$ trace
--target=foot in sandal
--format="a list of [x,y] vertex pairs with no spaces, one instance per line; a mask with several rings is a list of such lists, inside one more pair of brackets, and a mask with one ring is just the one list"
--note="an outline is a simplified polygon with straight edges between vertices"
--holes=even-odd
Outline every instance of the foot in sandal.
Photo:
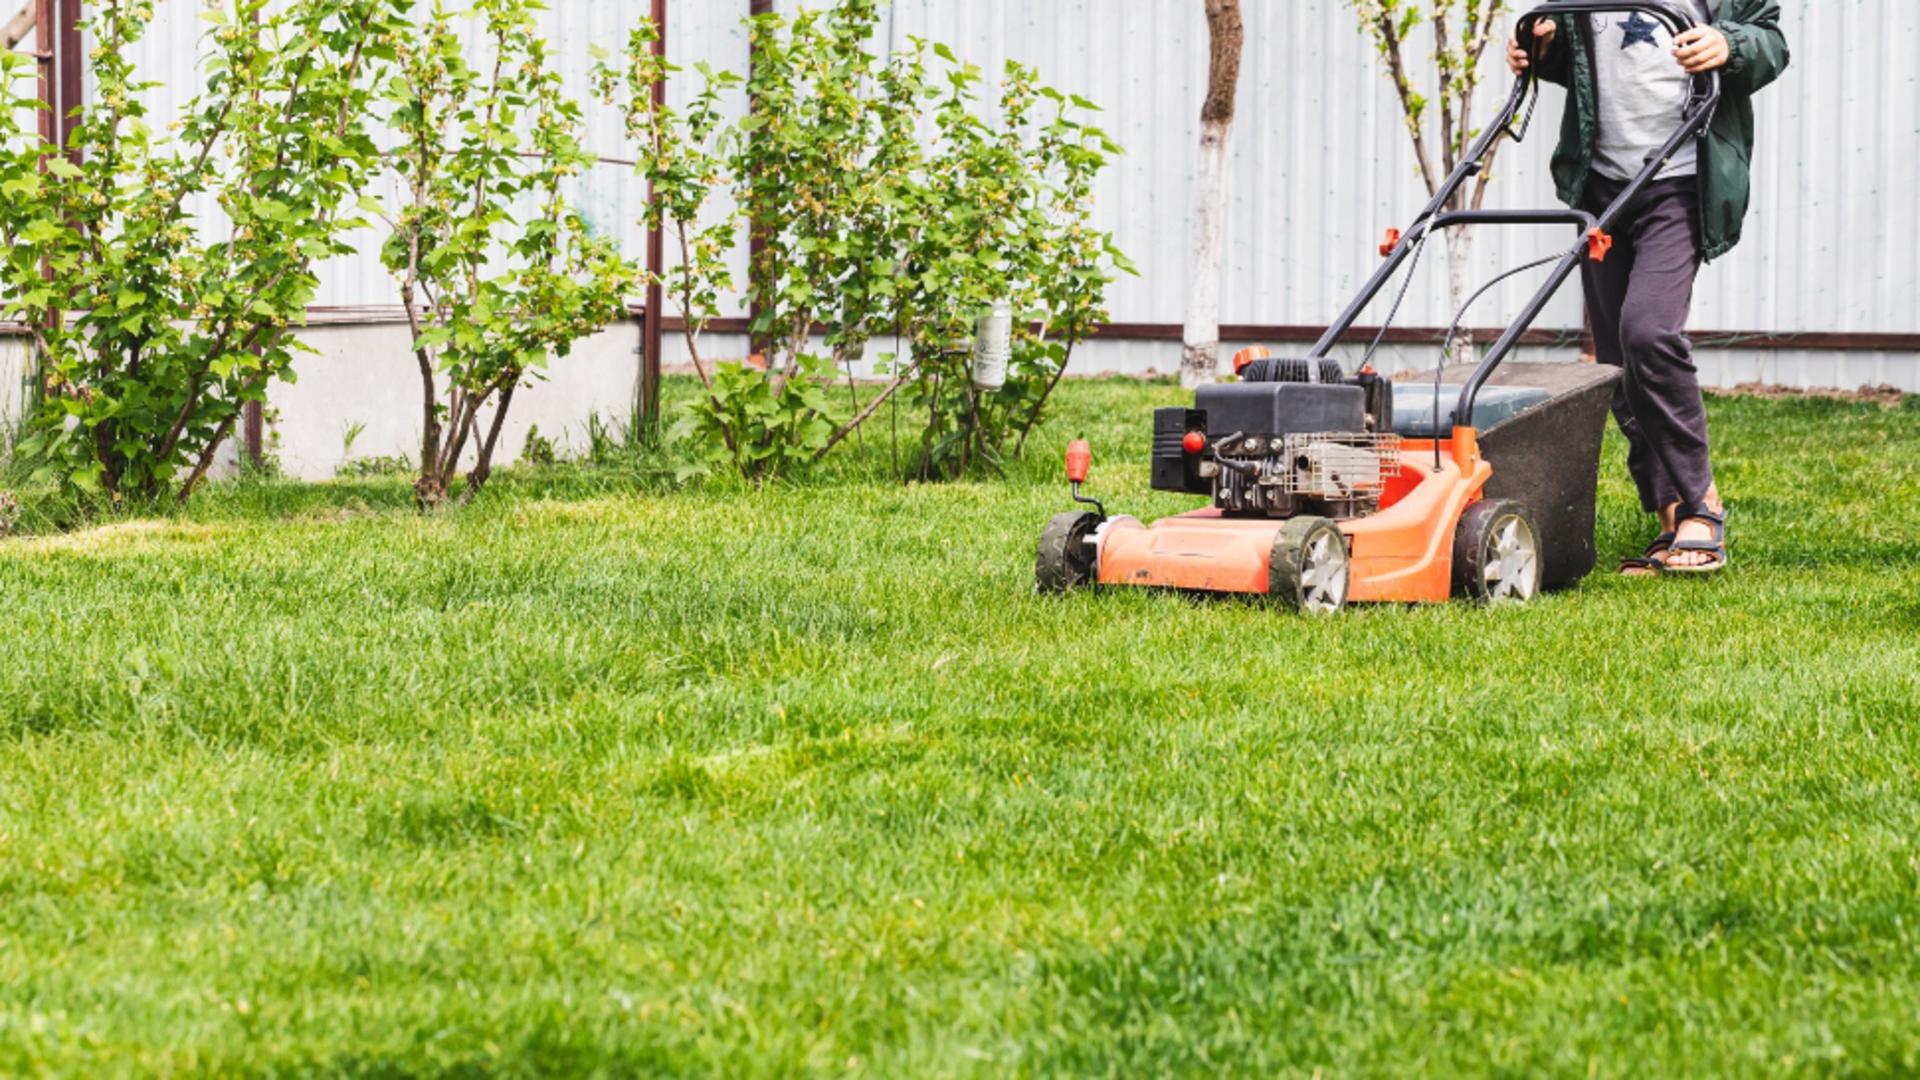
[[1716,490],[1710,490],[1704,503],[1690,507],[1677,504],[1666,512],[1672,516],[1676,538],[1669,550],[1662,568],[1667,573],[1708,574],[1724,568],[1730,560],[1726,542],[1727,511]]
[[1663,568],[1671,547],[1676,539],[1676,533],[1670,530],[1661,533],[1647,547],[1641,556],[1624,558],[1619,565],[1619,574],[1630,577],[1644,577],[1657,576]]

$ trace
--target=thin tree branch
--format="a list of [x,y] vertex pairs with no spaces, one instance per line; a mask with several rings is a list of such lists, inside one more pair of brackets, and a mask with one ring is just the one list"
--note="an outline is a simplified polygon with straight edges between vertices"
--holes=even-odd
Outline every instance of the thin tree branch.
[[1381,14],[1377,21],[1377,31],[1383,43],[1389,64],[1391,77],[1402,106],[1408,132],[1412,140],[1421,174],[1430,195],[1437,193],[1439,189],[1425,141],[1423,127],[1413,100],[1413,90],[1405,68],[1402,52],[1402,42],[1389,14]]
[[1076,336],[1069,339],[1059,369],[1054,373],[1042,395],[1035,403],[1023,425],[1017,441],[1014,456],[1018,457],[1022,455],[1027,438],[1037,422],[1044,407],[1057,387],[1063,379],[1069,365],[1078,340]]
[[[1455,137],[1454,102],[1458,76],[1451,50],[1452,40],[1450,30],[1451,0],[1441,0],[1433,4],[1434,55],[1440,113],[1441,173],[1450,176],[1458,164],[1458,148]],[[1460,125],[1465,128],[1467,121],[1463,115]]]
[[897,391],[912,381],[917,374],[917,366],[907,370],[898,376],[862,410],[833,434],[822,448],[816,452],[812,460],[816,463],[824,459],[835,447],[858,429],[892,398]]

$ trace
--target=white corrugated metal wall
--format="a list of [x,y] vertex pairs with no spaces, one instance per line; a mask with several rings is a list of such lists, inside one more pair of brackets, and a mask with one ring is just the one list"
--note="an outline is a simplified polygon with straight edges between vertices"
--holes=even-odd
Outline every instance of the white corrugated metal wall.
[[[1701,330],[1920,332],[1919,208],[1908,187],[1920,168],[1920,78],[1909,58],[1920,50],[1920,5],[1907,0],[1829,0],[1818,6],[1786,4],[1795,64],[1784,80],[1761,96],[1754,207],[1747,243],[1704,275],[1694,321]],[[1253,0],[1245,5],[1248,37],[1231,178],[1230,244],[1222,316],[1229,323],[1307,324],[1326,321],[1372,266],[1379,232],[1409,216],[1423,195],[1393,96],[1345,0]],[[992,73],[1009,58],[1036,65],[1048,80],[1103,104],[1105,124],[1128,151],[1101,186],[1100,215],[1143,269],[1113,291],[1114,317],[1123,322],[1178,323],[1187,291],[1189,165],[1206,73],[1206,25],[1197,0],[897,0],[885,31],[897,42],[912,34],[947,42]],[[593,45],[617,49],[648,0],[554,0],[546,22],[557,58],[584,99]],[[155,115],[171,116],[199,83],[186,64],[207,27],[188,0],[164,0],[138,61],[156,82]],[[673,0],[670,43],[675,61],[745,69],[744,0]],[[1546,159],[1556,132],[1561,95],[1548,88],[1532,141],[1504,149],[1491,205],[1550,204]],[[583,182],[579,201],[595,223],[638,252],[641,187],[626,168],[604,165]],[[364,256],[329,266],[322,303],[349,306],[392,303],[369,235]],[[1548,250],[1559,235],[1481,229],[1475,252],[1485,274]],[[631,157],[612,110],[589,108],[589,140],[608,158]],[[1421,326],[1446,322],[1443,289],[1417,289],[1403,318]],[[1490,75],[1477,111],[1484,119],[1508,86],[1503,75]],[[1557,327],[1577,322],[1577,306],[1566,296],[1543,322]],[[1503,289],[1488,311],[1513,308],[1528,289],[1518,282]],[[672,91],[683,102],[695,76],[689,71]]]
[[[619,113],[593,99],[590,81],[595,46],[618,53],[636,22],[650,10],[650,0],[551,0],[541,22],[554,59],[566,76],[569,92],[586,105],[586,142],[598,155],[617,160],[632,160]],[[153,119],[162,125],[180,114],[205,82],[196,65],[207,52],[204,38],[210,28],[194,0],[160,0],[150,29],[134,51],[137,69],[155,84],[144,97]],[[698,60],[744,72],[748,53],[746,34],[735,9],[745,7],[721,2],[678,0],[671,9],[673,59],[689,65]],[[617,237],[623,248],[637,256],[644,253],[645,233],[640,221],[646,189],[627,166],[608,162],[584,174],[575,189],[574,200],[594,230]],[[383,237],[370,229],[361,235],[357,254],[332,260],[323,267],[318,305],[331,308],[359,308],[397,305],[396,288],[378,256]],[[220,221],[219,211],[208,198],[192,210],[203,223]],[[484,54],[480,22],[472,19],[469,39],[476,59]],[[683,104],[692,87],[692,75],[671,85],[675,102]],[[376,193],[384,198],[395,194],[391,177],[381,180]]]
[[[1703,276],[1693,325],[1700,331],[1920,333],[1919,210],[1909,188],[1920,167],[1920,78],[1908,58],[1920,51],[1920,6],[1909,0],[1828,0],[1820,5],[1785,5],[1795,64],[1784,80],[1761,96],[1755,201],[1746,243]],[[1379,232],[1406,219],[1424,197],[1393,96],[1346,0],[1246,0],[1248,38],[1231,177],[1230,236],[1222,316],[1226,323],[1310,325],[1328,320],[1374,264]],[[1198,0],[896,0],[884,31],[896,43],[913,34],[947,42],[992,73],[1008,58],[1036,65],[1048,81],[1103,104],[1103,123],[1128,151],[1101,184],[1099,215],[1142,269],[1112,291],[1114,319],[1131,323],[1179,323],[1188,289],[1189,165],[1206,71],[1206,24]],[[1703,374],[1720,384],[1758,378],[1805,386],[1890,382],[1920,391],[1920,355],[1732,348],[1703,353]],[[137,56],[159,123],[175,114],[202,81],[194,69],[205,29],[193,0],[161,0],[158,18]],[[618,49],[648,0],[552,0],[546,23],[556,58],[584,100],[593,46]],[[746,68],[745,0],[672,0],[670,46],[677,64]],[[1557,127],[1561,96],[1548,88],[1532,141],[1504,150],[1490,205],[1550,204],[1546,162]],[[577,199],[591,221],[639,255],[642,186],[625,166],[603,165],[582,180]],[[375,255],[381,237],[369,230],[358,254],[326,266],[320,304],[341,308],[390,307],[395,290]],[[1482,276],[1550,250],[1560,237],[1539,232],[1482,230],[1475,246]],[[1084,371],[1169,369],[1178,350],[1169,344],[1111,342],[1083,351]],[[1446,321],[1442,260],[1432,259],[1401,320],[1428,327]],[[613,111],[589,104],[589,138],[609,158],[631,157]],[[1492,325],[1517,308],[1528,288],[1517,281],[1490,297],[1471,321]],[[1579,309],[1570,289],[1540,322],[1553,329],[1577,326]],[[1490,73],[1478,113],[1484,120],[1508,84]],[[688,72],[671,90],[684,103],[695,76]]]
[[[1920,79],[1909,59],[1920,47],[1920,7],[1909,0],[1830,0],[1811,14],[1803,4],[1785,6],[1796,62],[1784,81],[1762,95],[1754,212],[1747,243],[1704,275],[1694,323],[1702,330],[1920,332],[1919,209],[1905,186],[1920,169]],[[1345,0],[1254,0],[1246,5],[1247,47],[1231,178],[1230,243],[1222,316],[1229,323],[1307,324],[1326,321],[1372,266],[1377,235],[1422,202],[1422,192],[1393,96]],[[1036,65],[1048,80],[1103,104],[1104,122],[1129,153],[1111,170],[1101,190],[1101,216],[1143,270],[1113,290],[1114,317],[1123,322],[1178,323],[1187,289],[1189,165],[1206,73],[1206,25],[1196,0],[897,0],[885,31],[897,42],[911,34],[946,41],[991,72],[1011,58]],[[556,55],[583,99],[594,44],[617,49],[648,0],[555,0],[546,22]],[[207,27],[191,2],[164,0],[138,61],[156,82],[155,115],[170,116],[199,83],[186,64]],[[675,61],[744,69],[748,47],[739,21],[747,0],[673,0],[670,44]],[[1491,205],[1551,204],[1546,166],[1561,102],[1549,87],[1533,141],[1504,149]],[[584,180],[579,200],[592,220],[638,252],[641,187],[625,168],[604,165]],[[343,306],[389,304],[391,293],[368,236],[363,255],[328,266],[322,303]],[[1482,230],[1475,251],[1484,274],[1546,251],[1559,236]],[[589,108],[590,141],[606,157],[630,157],[611,109]],[[1421,326],[1445,323],[1444,289],[1417,289],[1402,319]],[[1527,288],[1516,281],[1489,300],[1488,313],[1513,310]],[[1578,307],[1568,295],[1549,312],[1542,325],[1577,323]],[[1504,76],[1490,75],[1478,110],[1483,119],[1507,86]],[[683,102],[695,77],[690,71],[673,90]]]
[[[1920,5],[1907,0],[1829,0],[1818,5],[1787,3],[1785,25],[1796,59],[1784,80],[1760,95],[1753,212],[1745,245],[1704,272],[1693,325],[1704,331],[1920,333],[1920,212],[1910,179],[1920,170],[1920,79],[1910,58],[1920,49]],[[1248,34],[1233,156],[1228,257],[1222,316],[1227,323],[1310,324],[1328,320],[1373,265],[1380,231],[1407,218],[1424,196],[1393,93],[1346,0],[1253,1],[1244,5]],[[1113,293],[1116,319],[1131,322],[1179,322],[1187,289],[1189,168],[1206,73],[1206,26],[1195,0],[897,1],[896,17],[905,32],[948,40],[985,65],[1010,57],[1038,66],[1050,80],[1102,103],[1115,136],[1130,150],[1102,188],[1102,216],[1143,270]],[[1504,148],[1489,206],[1552,205],[1547,166],[1564,95],[1549,87],[1530,142]],[[1475,248],[1483,276],[1547,251],[1560,236],[1481,230]],[[1880,378],[1885,365],[1787,353],[1763,361],[1751,352],[1733,359],[1741,372],[1829,365],[1838,379]],[[1436,264],[1432,287],[1416,291],[1403,318],[1419,325],[1445,325],[1444,291]],[[1507,285],[1475,321],[1516,309],[1529,286]],[[1503,72],[1489,75],[1477,112],[1483,121],[1509,86]],[[1570,294],[1548,311],[1542,326],[1576,326],[1579,308]]]

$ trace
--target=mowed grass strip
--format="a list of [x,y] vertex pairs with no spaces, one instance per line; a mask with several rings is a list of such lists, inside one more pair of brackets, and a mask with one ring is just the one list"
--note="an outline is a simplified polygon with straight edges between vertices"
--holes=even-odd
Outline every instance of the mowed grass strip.
[[[1718,398],[1711,413],[1734,518],[1735,567],[1716,581],[1593,581],[1522,610],[1370,608],[1315,622],[1256,604],[1134,592],[1034,597],[1031,547],[1046,516],[1067,505],[1056,463],[1068,437],[1095,440],[1094,490],[1115,510],[1150,518],[1194,503],[1146,490],[1148,411],[1181,398],[1171,387],[1104,381],[1066,387],[1065,413],[1004,483],[899,487],[851,458],[810,488],[669,490],[581,469],[511,473],[472,510],[426,521],[407,514],[405,483],[226,486],[187,516],[0,543],[0,1073],[705,1074],[1179,1072],[1906,1073],[1920,1063],[1920,628],[1920,409]],[[1646,542],[1614,441],[1604,470],[1601,539],[1606,564]]]

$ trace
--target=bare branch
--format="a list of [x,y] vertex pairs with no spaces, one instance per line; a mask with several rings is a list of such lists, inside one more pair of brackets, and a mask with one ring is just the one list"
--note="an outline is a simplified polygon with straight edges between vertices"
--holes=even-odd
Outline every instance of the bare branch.
[[1413,99],[1413,91],[1403,58],[1403,44],[1390,15],[1382,13],[1377,19],[1377,30],[1389,63],[1391,77],[1401,102],[1407,129],[1412,140],[1421,174],[1430,195],[1438,192],[1439,187],[1425,141],[1423,125]]
[[11,50],[20,43],[35,26],[36,12],[35,5],[30,1],[0,29],[0,48]]
[[823,447],[816,452],[812,460],[816,463],[825,458],[830,451],[862,425],[873,415],[900,389],[913,380],[918,370],[916,366],[908,369],[901,374],[881,393],[874,398],[863,410],[834,433]]

